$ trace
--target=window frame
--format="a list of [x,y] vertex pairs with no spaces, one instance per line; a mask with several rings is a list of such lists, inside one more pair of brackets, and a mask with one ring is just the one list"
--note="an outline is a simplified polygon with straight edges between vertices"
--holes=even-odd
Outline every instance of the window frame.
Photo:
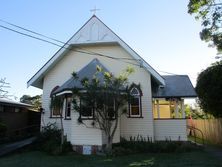
[[[132,86],[129,93],[130,93],[130,97],[128,105],[129,111],[129,116],[127,117],[132,118],[143,118],[142,113],[142,99],[141,101],[142,92],[140,88],[138,86],[134,85],[135,86]],[[137,98],[139,102],[138,101],[139,105],[138,103],[139,107],[138,105],[139,109],[139,114],[137,115],[132,114],[132,110],[131,99],[133,98]],[[137,94],[132,94],[132,92],[135,88],[137,90]]]
[[[58,118],[62,117],[63,113],[63,104],[62,107],[58,109],[59,110],[58,113],[60,114],[54,114],[54,113],[56,109],[57,111],[57,107],[54,107],[50,109],[50,118]],[[53,98],[53,93],[61,86],[58,85],[56,86],[51,90],[50,95],[50,96],[48,97]]]
[[80,111],[79,115],[80,113],[80,118],[83,120],[93,120],[94,118],[94,108],[95,107],[91,106],[91,111],[92,115],[90,116],[83,116],[82,113],[82,104],[83,98],[80,97]]
[[[118,117],[116,115],[115,112],[113,117],[109,117],[109,113],[107,111],[107,119],[114,120]],[[116,108],[115,102],[116,104],[115,99],[113,99],[113,106],[111,107],[111,105],[106,107],[108,107],[108,109],[110,108],[114,108],[113,109],[114,112],[116,110],[115,106]],[[105,105],[104,108],[106,111]]]
[[[72,98],[70,97],[66,97],[65,100],[65,120],[71,120],[71,116],[72,106]],[[69,112],[69,116],[68,114]]]
[[[58,109],[57,107],[53,107],[51,110],[51,116],[49,117],[54,118],[58,118],[62,117],[62,108],[64,107],[62,107]],[[57,109],[60,110],[55,112],[59,112],[59,114],[54,114],[56,108],[57,111]]]

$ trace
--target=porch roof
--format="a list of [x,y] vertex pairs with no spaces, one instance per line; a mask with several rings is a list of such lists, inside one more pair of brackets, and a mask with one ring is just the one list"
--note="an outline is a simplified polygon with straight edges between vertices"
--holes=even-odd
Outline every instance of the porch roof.
[[197,97],[197,95],[193,86],[188,76],[186,75],[163,75],[162,77],[164,78],[166,86],[164,87],[153,88],[152,93],[153,98],[186,98]]
[[[53,94],[57,94],[63,92],[63,91],[72,90],[74,88],[84,89],[81,83],[82,78],[83,79],[86,78],[90,81],[92,80],[94,76],[97,71],[97,66],[101,67],[105,72],[109,72],[109,70],[103,65],[102,65],[98,59],[93,59],[91,62],[84,67],[77,73],[78,79],[76,79],[73,77],[72,77],[68,80],[61,86],[53,92]],[[104,79],[104,75],[100,72],[99,71],[96,75],[100,83],[103,83]]]

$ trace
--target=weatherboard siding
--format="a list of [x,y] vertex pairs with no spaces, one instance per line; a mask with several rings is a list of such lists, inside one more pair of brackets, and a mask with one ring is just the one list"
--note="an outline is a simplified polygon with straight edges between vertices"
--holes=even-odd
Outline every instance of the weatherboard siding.
[[102,145],[102,134],[101,130],[93,128],[91,124],[92,124],[92,120],[88,120],[84,121],[84,124],[86,125],[80,124],[79,124],[77,120],[79,116],[80,115],[76,112],[72,111],[72,120],[70,120],[71,139],[70,140],[73,145]]
[[[113,143],[119,143],[120,141],[120,117],[119,120],[116,131],[113,138]],[[106,144],[107,139],[104,132],[102,132],[102,144]]]
[[128,118],[128,115],[123,115],[121,118],[121,136],[127,139],[131,138],[129,137],[134,137],[141,136],[144,138],[148,138],[148,137],[153,140],[154,135],[153,128],[153,122],[152,103],[151,92],[150,79],[150,75],[147,73],[140,73],[140,75],[138,75],[134,78],[138,81],[140,81],[141,88],[143,93],[143,96],[141,97],[142,105],[142,117],[144,118]]
[[186,120],[184,119],[160,119],[158,120],[154,120],[154,126],[155,136],[155,140],[165,141],[166,140],[171,140],[176,141],[180,140],[183,141],[187,141],[186,123]]
[[[59,127],[60,125],[60,119],[50,118],[50,95],[51,91],[54,87],[58,85],[60,86],[71,77],[71,73],[74,71],[78,72],[78,71],[95,58],[96,58],[110,71],[116,76],[120,74],[129,64],[119,60],[115,60],[102,57],[94,55],[88,55],[83,53],[73,52],[68,52],[52,69],[48,71],[44,78],[43,85],[43,108],[45,109],[44,120],[44,125],[50,122],[56,122]],[[138,84],[140,83],[143,92],[142,101],[142,112],[143,118],[127,118],[126,116],[122,116],[120,125],[118,126],[120,127],[117,131],[114,140],[115,142],[119,141],[119,136],[127,137],[141,135],[145,137],[148,136],[153,138],[153,123],[151,91],[151,86],[150,75],[145,69],[138,66],[130,65],[135,69],[135,73],[134,73],[129,77],[129,81]],[[72,144],[77,145],[89,144],[90,145],[102,145],[102,134],[100,130],[87,127],[83,125],[79,125],[77,121],[78,113],[72,112],[71,115],[71,120],[64,120],[64,131],[68,139]],[[114,57],[119,57],[132,58],[124,49],[117,45],[99,45],[95,46],[81,46],[81,48],[91,51],[103,54]],[[88,126],[90,126],[91,121],[87,121]],[[135,61],[129,61],[133,63],[138,63]]]

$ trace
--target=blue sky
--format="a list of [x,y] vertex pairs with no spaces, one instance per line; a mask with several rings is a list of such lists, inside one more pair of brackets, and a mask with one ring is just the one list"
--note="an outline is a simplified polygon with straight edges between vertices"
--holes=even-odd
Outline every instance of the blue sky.
[[[188,74],[193,84],[195,85],[197,74],[203,69],[215,61],[216,51],[212,48],[208,48],[208,45],[199,39],[199,32],[201,29],[200,23],[187,13],[187,8],[188,0],[163,0],[159,1],[151,0],[126,0],[120,1],[116,0],[109,1],[101,0],[40,0],[36,1],[32,0],[21,0],[17,1],[10,0],[6,1],[0,1],[0,18],[7,21],[60,40],[66,42],[93,14],[89,11],[96,6],[100,9],[96,14],[103,22],[117,34],[139,54],[153,67],[159,72],[163,71],[178,74]],[[26,83],[59,48],[55,46],[39,41],[11,32],[0,27],[0,61],[0,78],[5,78],[11,84],[10,93],[20,98],[24,94],[31,94],[29,95],[41,94],[41,90],[32,87],[27,88]],[[7,25],[1,22],[0,25]]]

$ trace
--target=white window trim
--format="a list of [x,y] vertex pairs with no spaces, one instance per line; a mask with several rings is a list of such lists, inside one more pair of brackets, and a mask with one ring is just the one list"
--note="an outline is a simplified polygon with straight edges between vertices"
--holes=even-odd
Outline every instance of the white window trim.
[[130,102],[130,117],[141,117],[141,97],[139,96],[135,97],[134,95],[134,98],[138,98],[139,100],[139,114],[136,115],[132,114],[132,110],[131,108],[132,106]]
[[[130,94],[133,96],[140,96],[140,90],[139,92],[138,88],[134,87],[130,90]],[[135,88],[138,93],[136,94],[132,94],[132,92]]]
[[81,118],[84,119],[93,119],[93,109],[90,110],[92,110],[91,113],[92,111],[92,116],[83,116],[81,113]]
[[59,115],[55,115],[53,114],[54,112],[54,108],[51,109],[51,118],[59,118],[63,116],[64,105],[64,101],[63,104],[59,111],[61,113]]
[[[115,104],[116,106],[115,102],[115,98],[113,101],[113,108],[115,111]],[[108,111],[107,113],[107,118],[109,118]],[[113,118],[112,116],[112,119],[115,119],[115,114]],[[105,111],[105,107],[104,105],[104,109]]]
[[62,116],[62,111],[64,109],[60,108],[60,112],[61,114],[57,115],[54,115],[54,107],[51,112],[52,112],[51,115],[52,118],[60,118]]
[[[79,114],[81,114],[81,118],[84,119],[93,119],[94,115],[93,111],[94,112],[92,107],[91,111],[92,115],[90,116],[83,116],[82,113]],[[82,101],[81,97],[80,99],[80,112],[82,112],[81,109],[82,111],[82,105],[81,107],[82,103],[81,101]]]
[[[65,119],[71,119],[72,106],[72,98],[70,97],[66,97],[65,100]],[[68,99],[70,99],[71,100],[70,103],[70,116],[67,116],[67,115],[68,111],[67,113],[68,107],[68,101],[67,103]]]
[[[129,109],[129,113],[130,111],[129,116],[132,117],[141,117],[142,115],[141,100],[141,95],[139,90],[137,89],[139,88],[133,87],[130,91],[130,95],[134,97],[134,98],[138,98],[139,100],[139,114],[135,115],[136,114],[132,114],[132,106],[130,102]],[[136,89],[138,93],[139,94],[131,94],[134,88],[135,89]]]

